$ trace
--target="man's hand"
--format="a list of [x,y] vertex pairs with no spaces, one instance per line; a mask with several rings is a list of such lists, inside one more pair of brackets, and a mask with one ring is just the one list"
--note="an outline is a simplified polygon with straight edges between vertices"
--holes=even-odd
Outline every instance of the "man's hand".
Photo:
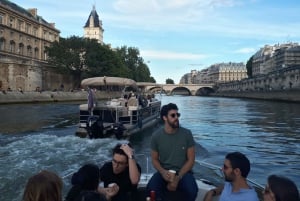
[[107,200],[111,200],[111,198],[117,194],[119,190],[119,186],[116,184],[113,185],[113,186],[105,188],[100,187],[98,188],[98,192],[99,192],[105,195],[105,196]]
[[167,189],[170,191],[176,191],[180,178],[176,175],[174,179],[174,181],[168,183],[167,185]]
[[160,173],[165,181],[170,182],[171,182],[171,177],[169,171],[164,169],[164,170],[160,172]]

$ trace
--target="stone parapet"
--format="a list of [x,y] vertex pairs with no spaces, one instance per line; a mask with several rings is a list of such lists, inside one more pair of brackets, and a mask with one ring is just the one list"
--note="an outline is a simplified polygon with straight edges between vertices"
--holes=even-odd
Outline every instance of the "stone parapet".
[[282,101],[295,102],[300,103],[300,89],[295,89],[293,90],[288,90],[268,91],[247,91],[249,92],[243,91],[239,91],[241,92],[236,91],[218,92],[219,93],[210,94],[210,96],[222,97],[241,98],[260,99],[265,100]]
[[[11,91],[7,91],[5,92],[0,92],[0,104],[24,103],[29,103],[50,102],[57,102],[78,101],[83,101],[87,100],[87,92],[85,91],[69,92],[58,91],[54,92],[47,91],[39,92],[27,92]],[[110,92],[96,91],[96,96],[98,100],[105,99],[115,98],[121,96],[121,92]]]

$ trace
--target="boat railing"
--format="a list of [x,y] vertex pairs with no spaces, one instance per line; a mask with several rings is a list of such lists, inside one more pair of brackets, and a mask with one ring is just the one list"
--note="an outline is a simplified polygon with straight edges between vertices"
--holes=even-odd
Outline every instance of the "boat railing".
[[[200,165],[210,169],[218,172],[218,176],[219,175],[223,178],[224,178],[224,174],[221,167],[218,166],[204,161],[200,161],[196,160],[196,162],[200,164]],[[255,187],[256,189],[261,191],[264,190],[264,186],[255,181],[251,179],[247,178],[247,181]]]

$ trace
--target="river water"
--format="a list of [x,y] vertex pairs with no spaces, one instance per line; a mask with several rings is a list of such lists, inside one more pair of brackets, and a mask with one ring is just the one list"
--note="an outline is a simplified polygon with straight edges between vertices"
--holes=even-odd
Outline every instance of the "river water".
[[[277,174],[284,175],[292,179],[300,188],[300,105],[295,103],[274,102],[258,100],[234,99],[207,97],[185,96],[162,96],[161,99],[164,104],[172,102],[177,104],[181,113],[180,122],[182,126],[191,129],[197,143],[197,161],[205,161],[219,166],[223,164],[224,157],[228,152],[239,151],[247,155],[252,163],[251,170],[249,177],[264,186],[268,174]],[[95,140],[83,139],[74,136],[78,120],[78,103],[51,103],[47,104],[34,104],[0,105],[0,201],[20,201],[27,179],[33,174],[43,169],[54,171],[64,178],[64,195],[70,187],[69,178],[65,176],[75,171],[83,164],[89,162],[100,163],[111,158],[111,148],[120,141],[113,139],[99,139]],[[131,138],[130,141],[133,145],[139,161],[145,167],[146,159],[149,155],[151,134],[157,126]],[[204,171],[196,164],[194,170],[196,174]],[[142,171],[147,171],[144,167]]]

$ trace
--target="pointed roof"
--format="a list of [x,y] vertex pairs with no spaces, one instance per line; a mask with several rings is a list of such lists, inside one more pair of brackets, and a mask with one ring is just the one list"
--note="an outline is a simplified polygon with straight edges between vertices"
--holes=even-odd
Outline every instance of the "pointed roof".
[[84,27],[85,28],[90,26],[90,21],[92,16],[94,20],[93,23],[94,21],[94,27],[98,27],[102,28],[102,23],[99,19],[99,17],[95,8],[95,5],[93,5],[93,8]]

